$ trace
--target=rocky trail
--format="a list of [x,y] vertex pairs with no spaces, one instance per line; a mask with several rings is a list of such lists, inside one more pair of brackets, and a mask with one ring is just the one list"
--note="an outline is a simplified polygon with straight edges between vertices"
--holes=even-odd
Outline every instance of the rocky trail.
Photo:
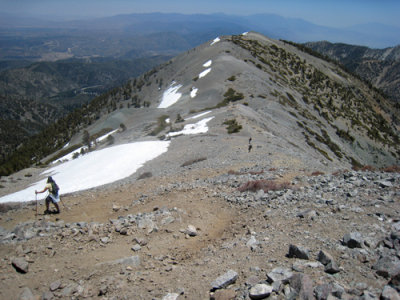
[[[137,181],[133,184],[116,184],[111,188],[81,192],[63,197],[64,206],[60,215],[35,215],[35,204],[24,205],[1,214],[0,251],[0,299],[282,299],[399,299],[400,281],[400,177],[399,173],[390,173],[366,171],[339,171],[334,174],[310,173],[291,170],[287,168],[275,169],[255,165],[234,171],[228,169],[206,170],[187,167],[183,174],[172,176],[156,176]],[[45,209],[41,204],[39,213]]]

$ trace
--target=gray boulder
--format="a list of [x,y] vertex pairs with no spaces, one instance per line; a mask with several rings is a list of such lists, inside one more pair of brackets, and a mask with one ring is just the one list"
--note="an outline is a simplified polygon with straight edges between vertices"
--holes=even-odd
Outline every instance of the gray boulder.
[[236,281],[238,277],[238,273],[233,270],[229,270],[229,271],[219,277],[211,283],[212,288],[211,290],[213,291],[224,288],[233,283],[236,282]]
[[257,284],[250,289],[249,294],[250,298],[253,299],[263,299],[269,296],[272,292],[273,291],[273,287],[269,285],[265,284]]
[[14,258],[12,261],[12,265],[16,270],[17,272],[22,273],[27,273],[29,270],[29,263],[23,258]]
[[343,244],[350,248],[362,248],[363,240],[362,235],[358,232],[353,232],[351,233],[347,233],[343,238]]
[[290,244],[289,249],[289,253],[288,251],[287,257],[292,258],[306,259],[307,261],[309,258],[309,250],[303,247]]

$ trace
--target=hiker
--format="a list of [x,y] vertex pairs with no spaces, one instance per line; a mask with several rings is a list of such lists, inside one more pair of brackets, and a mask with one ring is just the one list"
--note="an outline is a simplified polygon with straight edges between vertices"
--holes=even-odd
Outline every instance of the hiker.
[[251,136],[249,139],[248,152],[250,153],[252,149],[252,143],[251,145],[252,140]]
[[45,200],[46,205],[46,209],[44,213],[44,214],[48,214],[52,212],[49,209],[49,205],[51,201],[54,205],[56,209],[55,213],[58,214],[60,213],[60,209],[58,203],[60,199],[58,192],[58,188],[59,189],[56,183],[51,176],[49,176],[47,182],[47,183],[42,191],[35,191],[36,194],[41,193],[45,193],[43,192],[49,191],[49,193]]

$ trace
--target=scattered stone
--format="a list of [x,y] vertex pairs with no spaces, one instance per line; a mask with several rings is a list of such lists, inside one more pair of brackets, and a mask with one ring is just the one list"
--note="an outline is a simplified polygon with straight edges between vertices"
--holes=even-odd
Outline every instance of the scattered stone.
[[279,267],[272,270],[272,271],[267,274],[267,280],[269,283],[280,282],[284,283],[285,284],[289,282],[289,280],[293,275],[293,273],[288,269]]
[[236,293],[234,290],[230,289],[225,289],[221,290],[218,290],[214,292],[216,293],[211,293],[210,298],[212,300],[235,300],[236,298]]
[[121,208],[121,207],[115,204],[113,204],[112,209],[114,212],[118,212]]
[[219,277],[214,281],[211,284],[212,289],[210,290],[214,291],[218,289],[222,289],[228,286],[236,281],[238,277],[238,273],[233,270],[229,270],[229,271]]
[[56,281],[50,284],[50,291],[54,292],[55,291],[61,287],[61,281],[59,280]]
[[136,252],[141,250],[141,246],[138,244],[137,244],[133,246],[132,247],[131,249]]
[[377,274],[386,278],[389,278],[396,277],[396,275],[400,273],[400,261],[396,257],[390,256],[381,256],[373,267],[373,269],[375,269]]
[[395,289],[388,285],[387,284],[384,288],[380,297],[381,300],[400,300],[400,296],[398,292]]
[[288,251],[287,257],[292,258],[296,258],[308,260],[309,258],[309,250],[303,247],[290,244],[289,249],[289,253]]
[[198,235],[196,227],[192,225],[188,225],[188,226],[185,232],[186,232],[186,234],[192,237],[196,236]]
[[42,298],[40,299],[45,300],[51,300],[55,299],[55,298],[54,294],[50,291],[45,291],[44,293],[43,291]]
[[350,248],[362,248],[363,241],[362,236],[359,232],[353,232],[351,233],[347,233],[343,238],[343,244]]
[[317,260],[320,262],[324,265],[326,265],[333,261],[333,257],[327,252],[322,250],[318,253]]
[[24,258],[18,257],[20,258],[14,258],[12,261],[12,265],[16,270],[17,272],[22,273],[27,273],[29,270],[29,264]]
[[31,290],[27,287],[24,287],[20,295],[19,296],[18,300],[36,300],[36,298],[33,294]]
[[273,289],[273,287],[269,285],[265,284],[258,284],[256,285],[250,289],[249,294],[250,298],[253,299],[263,299],[267,297],[272,293]]
[[333,261],[329,262],[325,267],[325,272],[329,274],[335,274],[340,272],[340,269],[338,265]]
[[290,279],[289,284],[290,282],[290,287],[293,288],[298,296],[298,299],[305,299],[310,300],[314,299],[313,288],[313,284],[311,280],[308,275],[299,273],[295,273]]
[[162,300],[177,300],[179,296],[179,294],[175,293],[168,293],[167,295],[162,298]]

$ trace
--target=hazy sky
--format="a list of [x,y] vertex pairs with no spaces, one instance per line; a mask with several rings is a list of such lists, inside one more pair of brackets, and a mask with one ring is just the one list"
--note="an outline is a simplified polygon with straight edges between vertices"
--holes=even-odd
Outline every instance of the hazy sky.
[[340,27],[363,23],[376,22],[400,27],[400,0],[270,0],[0,0],[0,12],[21,13],[46,16],[75,18],[105,16],[120,14],[158,12],[173,12],[189,14],[198,13],[220,13],[246,15],[258,13],[272,13],[287,17],[301,18],[316,24]]

